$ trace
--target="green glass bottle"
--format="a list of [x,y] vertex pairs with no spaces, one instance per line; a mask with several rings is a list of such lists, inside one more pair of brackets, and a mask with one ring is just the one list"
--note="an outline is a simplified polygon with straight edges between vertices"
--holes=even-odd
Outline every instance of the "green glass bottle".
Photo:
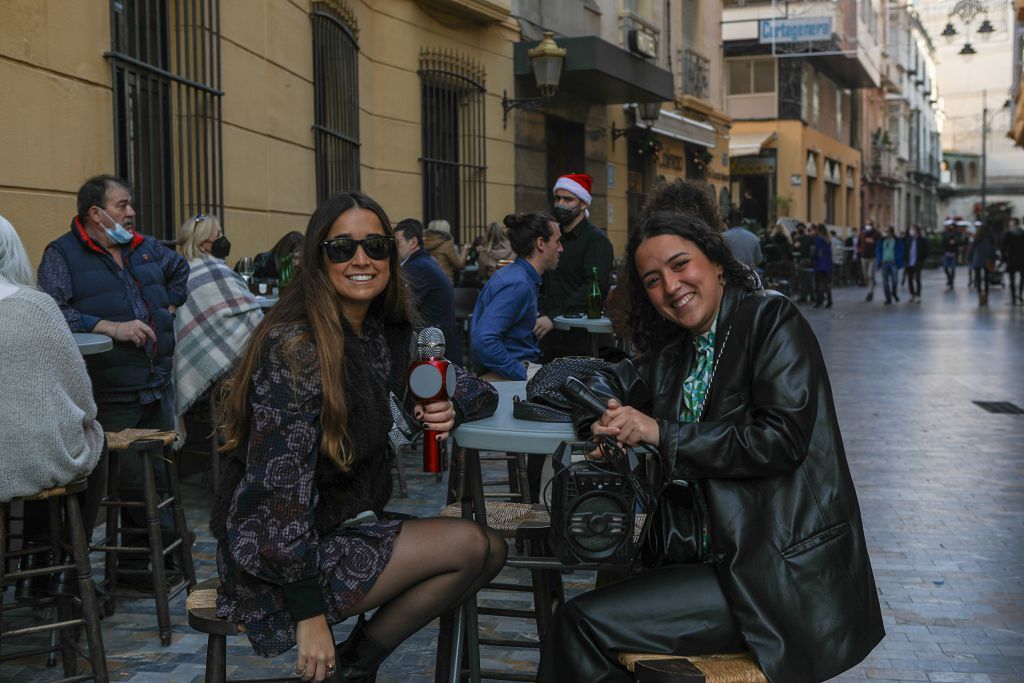
[[598,319],[602,317],[602,295],[598,280],[598,272],[596,267],[592,267],[590,279],[590,287],[587,300],[587,308],[586,313],[588,319]]
[[279,289],[285,288],[289,283],[292,278],[294,266],[293,263],[293,256],[290,252],[282,258],[281,265],[281,271],[279,274],[278,283]]

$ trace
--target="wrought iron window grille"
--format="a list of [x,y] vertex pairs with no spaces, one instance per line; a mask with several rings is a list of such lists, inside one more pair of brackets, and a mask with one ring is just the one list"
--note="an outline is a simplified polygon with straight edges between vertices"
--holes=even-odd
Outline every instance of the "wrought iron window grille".
[[199,214],[223,216],[223,170],[221,60],[219,0],[110,0],[111,49],[103,54],[111,62],[113,87],[115,172],[133,184],[137,226],[163,240],[175,239],[178,224],[188,216]]
[[423,48],[420,54],[419,74],[421,83],[421,153],[424,211],[423,220],[445,219],[449,222],[455,241],[468,243],[484,232],[486,225],[486,190],[485,73],[483,67],[472,60],[451,50]]
[[313,32],[314,92],[314,143],[316,170],[317,202],[321,203],[338,192],[360,189],[360,141],[358,87],[358,27],[354,16],[345,3],[335,0],[331,2],[313,2],[311,14]]

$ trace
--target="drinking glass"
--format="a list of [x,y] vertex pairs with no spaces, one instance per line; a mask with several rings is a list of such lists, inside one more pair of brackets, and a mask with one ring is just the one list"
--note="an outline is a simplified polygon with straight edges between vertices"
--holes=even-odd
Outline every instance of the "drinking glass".
[[250,284],[254,271],[254,266],[252,258],[248,256],[245,256],[240,259],[238,266],[238,271],[248,287]]

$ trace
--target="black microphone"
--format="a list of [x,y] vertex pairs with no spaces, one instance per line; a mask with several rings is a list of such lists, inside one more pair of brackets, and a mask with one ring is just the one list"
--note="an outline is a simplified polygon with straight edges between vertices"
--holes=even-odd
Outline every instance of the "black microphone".
[[575,377],[569,376],[562,381],[561,389],[566,398],[579,407],[585,409],[595,417],[600,418],[607,409],[607,405],[582,382]]

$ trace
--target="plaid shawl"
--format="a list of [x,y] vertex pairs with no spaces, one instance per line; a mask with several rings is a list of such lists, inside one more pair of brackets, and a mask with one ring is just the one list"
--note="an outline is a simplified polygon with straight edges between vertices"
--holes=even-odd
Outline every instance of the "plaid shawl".
[[241,277],[228,268],[221,259],[203,257],[189,261],[188,298],[185,304],[177,310],[175,320],[174,382],[176,399],[176,414],[179,418],[196,402],[198,398],[229,371],[246,346],[253,332],[263,317],[263,312]]

